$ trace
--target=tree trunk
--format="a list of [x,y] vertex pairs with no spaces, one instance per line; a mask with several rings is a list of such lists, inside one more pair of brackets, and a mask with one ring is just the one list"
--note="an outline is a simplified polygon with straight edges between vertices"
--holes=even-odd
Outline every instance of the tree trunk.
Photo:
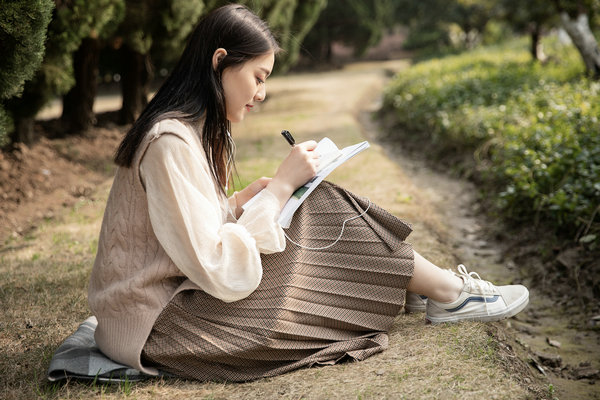
[[326,63],[331,64],[333,60],[333,42],[330,40],[323,44],[322,57],[322,61],[323,59]]
[[541,41],[541,28],[538,23],[534,23],[531,29],[531,46],[530,51],[533,59],[542,62],[546,60],[546,56],[543,51],[543,47]]
[[15,129],[11,135],[11,143],[23,143],[27,145],[33,144],[35,140],[34,131],[34,117],[23,117],[21,118],[15,119]]
[[66,132],[71,133],[76,133],[84,131],[94,124],[96,120],[93,110],[93,106],[97,88],[98,66],[100,50],[100,43],[98,38],[84,38],[78,50],[74,54],[73,64],[74,68],[75,85],[63,98],[63,110],[61,119]]
[[531,47],[530,51],[533,59],[535,60],[539,60],[538,55],[538,47],[540,39],[539,30],[536,25],[536,27],[532,29],[531,36]]
[[122,97],[122,107],[120,111],[119,118],[121,124],[126,124],[133,123],[148,103],[148,98],[149,88],[152,77],[149,55],[139,53],[126,45],[122,47],[122,70],[121,79]]
[[563,25],[577,49],[578,49],[583,59],[587,69],[591,76],[596,79],[600,78],[600,49],[596,40],[590,28],[589,24],[588,15],[583,13],[579,14],[576,19],[571,19],[568,13],[563,11],[560,15]]

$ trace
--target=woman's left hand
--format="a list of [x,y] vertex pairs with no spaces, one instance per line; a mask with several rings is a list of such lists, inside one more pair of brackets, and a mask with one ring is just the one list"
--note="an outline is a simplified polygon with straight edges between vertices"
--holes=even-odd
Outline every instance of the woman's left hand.
[[236,204],[236,211],[235,209],[236,218],[239,218],[243,212],[242,206],[262,190],[268,185],[272,178],[266,177],[261,177],[247,186],[243,189],[235,194]]

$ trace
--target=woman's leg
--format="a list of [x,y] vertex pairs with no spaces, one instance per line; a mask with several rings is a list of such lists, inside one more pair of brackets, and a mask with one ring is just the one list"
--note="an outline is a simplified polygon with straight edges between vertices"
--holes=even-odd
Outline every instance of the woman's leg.
[[463,289],[464,283],[462,279],[456,275],[440,268],[426,259],[414,250],[414,267],[413,276],[407,287],[408,291],[426,296],[434,300],[445,303],[451,302],[457,299]]

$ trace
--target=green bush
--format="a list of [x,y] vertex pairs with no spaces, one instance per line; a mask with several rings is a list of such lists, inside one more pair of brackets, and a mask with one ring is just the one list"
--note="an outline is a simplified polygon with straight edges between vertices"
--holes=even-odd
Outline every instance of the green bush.
[[551,59],[544,65],[532,62],[526,41],[518,40],[506,45],[484,48],[471,52],[421,63],[400,74],[385,91],[384,110],[403,131],[425,136],[439,155],[449,151],[457,151],[463,156],[471,154],[475,163],[476,177],[483,182],[485,190],[495,198],[495,205],[507,218],[527,223],[545,222],[559,233],[570,235],[595,246],[600,242],[600,97],[600,83],[585,78],[583,66],[575,49],[552,42],[545,43]]
[[45,44],[47,28],[49,24],[54,3],[50,0],[14,1],[3,1],[0,10],[0,147],[5,146],[9,140],[9,136],[13,130],[13,122],[12,117],[6,109],[6,102],[10,99],[21,95],[26,81],[31,79],[41,64],[45,50]]

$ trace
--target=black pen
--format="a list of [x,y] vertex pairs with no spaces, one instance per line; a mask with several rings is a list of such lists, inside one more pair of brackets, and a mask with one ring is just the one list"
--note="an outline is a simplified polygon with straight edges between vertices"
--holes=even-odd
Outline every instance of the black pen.
[[293,137],[289,131],[287,130],[282,130],[281,133],[282,135],[290,145],[290,146],[294,146],[295,145],[295,141]]

